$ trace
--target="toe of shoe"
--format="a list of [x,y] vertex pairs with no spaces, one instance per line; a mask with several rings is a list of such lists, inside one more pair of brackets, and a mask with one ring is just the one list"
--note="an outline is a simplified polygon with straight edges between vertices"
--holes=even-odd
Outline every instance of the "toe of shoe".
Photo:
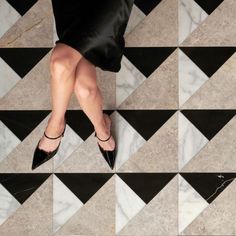
[[104,150],[99,146],[101,145],[98,145],[101,152],[104,158],[112,170],[114,167],[116,156],[116,149],[115,149],[111,151]]
[[50,159],[50,153],[40,149],[37,147],[34,152],[32,164],[31,168],[32,170],[36,168],[45,162]]

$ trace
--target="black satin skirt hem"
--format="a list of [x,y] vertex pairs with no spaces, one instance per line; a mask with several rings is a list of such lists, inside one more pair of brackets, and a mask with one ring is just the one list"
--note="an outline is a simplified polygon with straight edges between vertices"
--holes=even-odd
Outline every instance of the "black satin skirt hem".
[[95,0],[91,1],[87,0],[70,0],[66,1],[62,0],[52,0],[53,12],[54,14],[58,39],[55,43],[56,44],[60,42],[65,44],[75,49],[94,65],[105,71],[119,72],[121,68],[121,61],[125,46],[124,32],[125,32],[134,2],[134,0],[102,0],[104,1]]
[[[116,40],[112,37],[107,37],[105,41],[105,39],[101,39],[102,42],[103,40],[104,45],[96,46],[92,49],[91,48],[87,48],[81,44],[81,42],[85,42],[86,46],[90,44],[86,43],[86,40],[83,36],[83,41],[73,42],[73,40],[65,39],[61,38],[56,41],[55,44],[59,43],[63,43],[78,51],[81,55],[96,67],[98,67],[105,71],[118,72],[120,71],[121,67],[121,62],[125,45],[125,40],[121,38],[121,43],[116,42]],[[105,53],[103,52],[107,52],[107,54]],[[110,55],[111,53],[112,51],[112,55]]]

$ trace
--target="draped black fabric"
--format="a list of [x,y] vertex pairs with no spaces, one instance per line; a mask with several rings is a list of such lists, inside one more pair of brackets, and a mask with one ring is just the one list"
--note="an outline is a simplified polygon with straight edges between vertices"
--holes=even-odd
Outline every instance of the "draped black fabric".
[[128,23],[134,0],[56,0],[52,0],[53,10],[57,34],[59,39],[54,43],[62,42],[72,47],[77,50],[87,59],[96,66],[101,68],[103,70],[118,72],[121,67],[121,60],[125,44],[124,33]]

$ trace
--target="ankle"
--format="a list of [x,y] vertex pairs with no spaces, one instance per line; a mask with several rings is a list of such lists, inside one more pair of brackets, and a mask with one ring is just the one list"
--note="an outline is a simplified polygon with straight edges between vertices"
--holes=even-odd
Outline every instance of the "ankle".
[[99,138],[104,139],[110,135],[110,131],[109,130],[106,126],[107,125],[102,125],[104,126],[101,126],[94,128],[96,133]]
[[48,124],[49,122],[51,126],[56,126],[54,127],[63,126],[65,122],[65,117],[57,117],[52,115],[52,117],[51,115],[48,121]]

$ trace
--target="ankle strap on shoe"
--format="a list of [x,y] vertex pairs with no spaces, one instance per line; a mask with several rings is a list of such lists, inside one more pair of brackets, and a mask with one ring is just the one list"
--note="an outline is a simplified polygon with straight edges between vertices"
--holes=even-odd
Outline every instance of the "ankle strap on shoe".
[[64,129],[62,133],[63,134],[58,135],[60,136],[54,137],[50,137],[46,135],[45,130],[44,132],[44,136],[48,138],[49,139],[57,139],[61,137],[62,136],[64,136],[64,134],[66,127],[67,120],[65,117],[65,124]]
[[49,139],[57,139],[64,135],[64,132],[60,135],[56,137],[50,137],[46,135],[45,130],[44,132],[44,136],[48,138]]
[[95,137],[97,137],[100,141],[105,142],[109,140],[111,136],[111,132],[108,138],[104,140],[100,139],[97,135],[95,131]]

